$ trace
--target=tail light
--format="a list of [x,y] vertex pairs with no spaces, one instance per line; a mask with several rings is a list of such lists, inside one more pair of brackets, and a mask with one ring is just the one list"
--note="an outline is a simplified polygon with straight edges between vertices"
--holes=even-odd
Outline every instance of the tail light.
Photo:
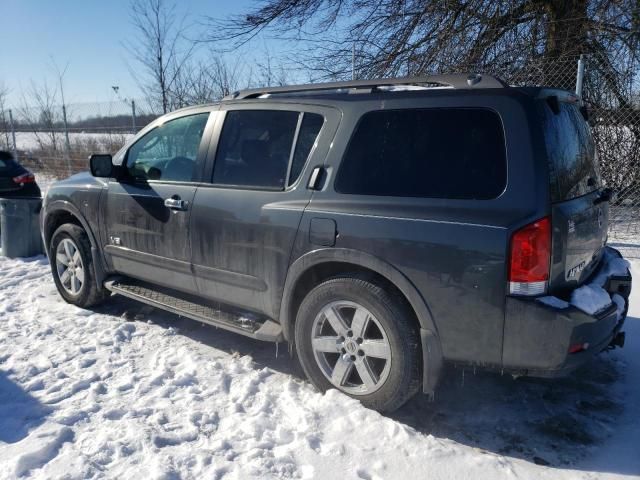
[[19,184],[33,183],[35,182],[35,178],[33,174],[31,173],[27,173],[20,175],[12,179],[14,183]]
[[525,295],[530,296],[544,294],[547,289],[549,274],[551,250],[551,223],[549,217],[545,217],[521,228],[513,234],[510,247],[509,278],[509,293],[517,295]]

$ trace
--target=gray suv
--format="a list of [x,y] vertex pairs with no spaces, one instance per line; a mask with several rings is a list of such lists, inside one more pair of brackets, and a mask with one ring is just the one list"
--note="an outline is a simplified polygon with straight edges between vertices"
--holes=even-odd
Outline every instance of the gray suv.
[[[608,347],[621,344],[632,279],[620,254],[606,245],[610,191],[602,187],[586,114],[575,95],[555,89],[511,87],[491,76],[461,74],[414,78],[370,80],[248,90],[234,93],[217,104],[189,108],[167,114],[146,127],[115,155],[93,155],[90,174],[80,174],[52,185],[46,196],[40,222],[57,289],[67,302],[86,308],[118,294],[259,340],[288,343],[312,383],[321,390],[336,388],[378,411],[394,410],[420,389],[433,396],[444,362],[482,367],[516,375],[549,376],[563,375]],[[580,300],[593,291],[600,304]]]

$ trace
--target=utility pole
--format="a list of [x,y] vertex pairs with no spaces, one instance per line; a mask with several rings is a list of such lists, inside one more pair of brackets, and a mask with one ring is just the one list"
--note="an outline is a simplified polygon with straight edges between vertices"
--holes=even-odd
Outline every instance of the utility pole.
[[578,65],[576,81],[576,88],[575,92],[577,97],[578,97],[581,104],[583,103],[583,85],[584,81],[585,61],[585,57],[582,53],[578,61]]
[[135,100],[132,99],[131,101],[132,117],[132,133],[135,134],[136,132],[136,111]]

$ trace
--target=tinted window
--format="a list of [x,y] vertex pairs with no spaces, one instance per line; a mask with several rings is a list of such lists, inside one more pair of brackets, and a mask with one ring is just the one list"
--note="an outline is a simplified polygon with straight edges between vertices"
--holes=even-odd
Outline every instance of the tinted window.
[[15,167],[16,165],[13,159],[13,157],[11,153],[3,151],[0,151],[0,170],[5,170],[5,171]]
[[506,158],[503,131],[500,119],[496,113],[482,109],[410,109],[405,110],[369,112],[362,117],[351,140],[336,179],[336,189],[342,193],[370,195],[464,199],[489,199],[497,197],[506,187]]
[[316,141],[317,137],[324,122],[324,118],[320,115],[312,113],[304,113],[303,119],[298,136],[296,146],[293,157],[289,181],[288,184],[289,186],[296,182],[301,173],[304,166]]
[[598,188],[600,184],[600,175],[595,154],[595,148],[588,125],[582,116],[577,105],[563,102],[558,102],[559,110],[556,114],[545,101],[543,111],[544,134],[551,174],[551,181],[552,201],[563,201],[583,195]]
[[179,118],[167,122],[149,132],[129,148],[127,159],[127,167],[130,175],[138,179],[145,180],[191,181],[194,175],[197,156],[200,144],[209,115],[209,113],[203,113]]
[[283,111],[268,111],[241,110],[227,112],[215,160],[213,183],[220,184],[275,189],[284,189],[294,138],[300,114],[299,112]]

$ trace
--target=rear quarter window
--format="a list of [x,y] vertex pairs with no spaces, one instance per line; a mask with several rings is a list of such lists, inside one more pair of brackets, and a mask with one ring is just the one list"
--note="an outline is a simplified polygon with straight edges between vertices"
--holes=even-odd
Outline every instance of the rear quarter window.
[[555,112],[546,101],[541,105],[545,143],[549,166],[550,174],[551,198],[553,202],[569,200],[587,194],[601,187],[601,180],[594,145],[589,126],[580,112],[577,103],[558,102],[558,108]]
[[348,146],[336,179],[336,189],[339,193],[365,195],[462,199],[492,199],[497,197],[505,190],[507,178],[507,165],[503,127],[499,116],[493,111],[486,109],[453,108],[449,109],[434,108],[376,111],[365,113],[357,126]]

